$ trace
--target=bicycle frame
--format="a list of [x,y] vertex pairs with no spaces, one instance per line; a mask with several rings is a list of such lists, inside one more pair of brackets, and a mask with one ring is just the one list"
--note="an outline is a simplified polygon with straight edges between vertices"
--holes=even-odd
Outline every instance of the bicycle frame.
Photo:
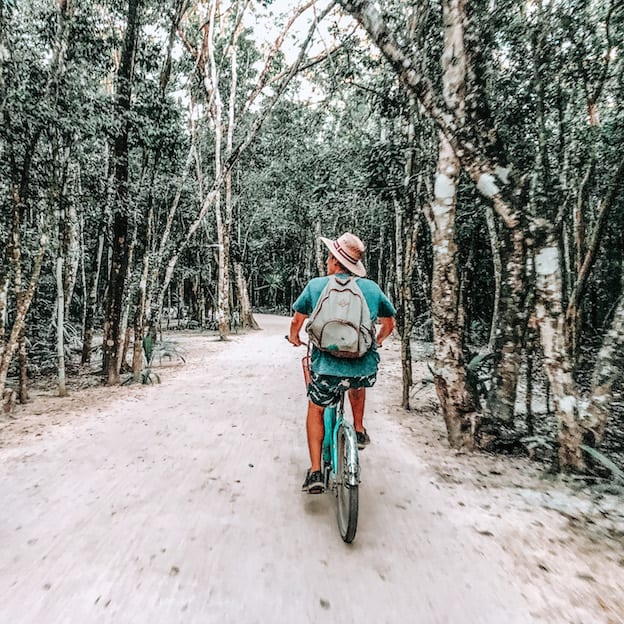
[[[360,481],[360,471],[358,459],[357,438],[352,424],[344,419],[344,391],[338,405],[325,408],[324,413],[324,425],[325,431],[322,449],[322,456],[325,467],[330,467],[330,474],[325,473],[326,482],[332,476],[336,479],[344,479],[347,487],[357,486]],[[348,450],[347,456],[350,460],[345,467],[345,474],[336,476],[336,466],[338,466],[338,436],[341,428],[343,429]],[[326,489],[330,483],[326,483]]]

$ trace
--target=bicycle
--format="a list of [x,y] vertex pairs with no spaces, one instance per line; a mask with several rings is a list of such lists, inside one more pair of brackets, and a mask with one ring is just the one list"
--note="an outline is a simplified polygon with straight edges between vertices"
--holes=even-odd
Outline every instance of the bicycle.
[[[325,492],[334,491],[336,498],[337,522],[341,537],[345,543],[350,543],[354,540],[357,529],[359,506],[359,494],[360,472],[357,439],[356,433],[352,424],[344,418],[344,403],[346,388],[341,391],[339,400],[336,404],[325,408],[324,413],[324,427],[325,431],[322,447],[322,463],[321,468],[324,478]],[[302,359],[304,378],[307,387],[310,380],[310,355],[308,346],[308,352]]]

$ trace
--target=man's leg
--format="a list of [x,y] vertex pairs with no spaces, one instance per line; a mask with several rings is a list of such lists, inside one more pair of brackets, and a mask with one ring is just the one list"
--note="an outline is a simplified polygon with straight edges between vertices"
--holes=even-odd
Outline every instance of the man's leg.
[[324,408],[309,401],[308,408],[306,426],[309,451],[311,463],[311,472],[321,471],[321,453],[324,434],[324,419],[323,421]]
[[365,406],[366,388],[351,388],[348,393],[354,420],[354,427],[356,431],[364,432],[363,419]]
[[358,448],[361,450],[365,448],[370,442],[370,438],[363,425],[363,420],[365,404],[366,388],[355,388],[349,390],[349,397],[354,419],[354,426],[357,437]]

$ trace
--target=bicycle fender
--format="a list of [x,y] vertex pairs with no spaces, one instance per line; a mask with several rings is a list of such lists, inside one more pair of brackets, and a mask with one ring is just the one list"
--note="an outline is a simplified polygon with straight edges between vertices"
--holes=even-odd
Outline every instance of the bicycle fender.
[[357,486],[360,481],[360,471],[358,455],[357,436],[354,428],[349,422],[343,421],[342,425],[345,435],[345,443],[347,452],[347,456],[345,464],[345,474],[344,476],[347,486]]

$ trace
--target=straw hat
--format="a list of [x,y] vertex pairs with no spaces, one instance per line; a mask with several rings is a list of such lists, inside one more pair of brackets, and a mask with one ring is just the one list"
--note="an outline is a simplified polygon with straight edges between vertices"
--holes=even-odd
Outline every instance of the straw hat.
[[347,232],[342,235],[336,240],[332,240],[321,236],[320,239],[327,247],[331,253],[338,261],[342,265],[349,270],[355,275],[361,277],[366,276],[366,270],[361,260],[366,248],[363,242],[355,235]]

